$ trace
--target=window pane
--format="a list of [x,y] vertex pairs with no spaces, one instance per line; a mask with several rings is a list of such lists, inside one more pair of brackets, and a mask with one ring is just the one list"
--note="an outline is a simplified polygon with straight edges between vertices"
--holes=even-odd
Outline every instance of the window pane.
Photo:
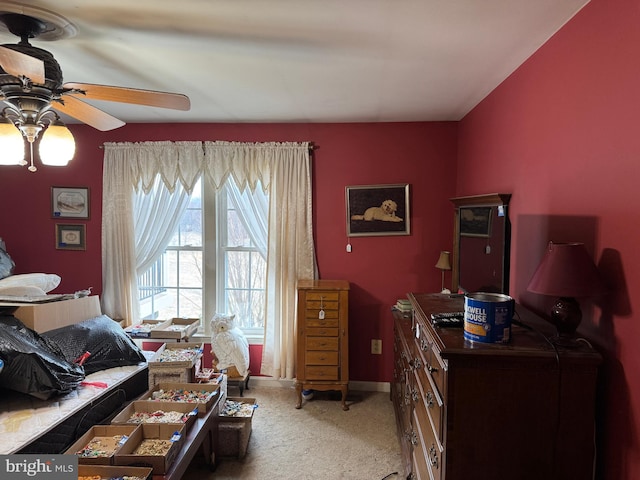
[[251,252],[243,251],[229,251],[226,256],[227,260],[227,276],[226,287],[230,289],[248,288],[251,274],[250,265]]
[[264,258],[259,253],[254,251],[255,252],[251,252],[251,289],[257,289],[264,290],[266,287],[266,262]]
[[179,307],[177,313],[177,317],[188,318],[201,318],[202,312],[202,289],[180,289],[179,302]]
[[178,252],[179,266],[178,274],[179,284],[180,287],[202,287],[202,251],[183,250],[183,251]]
[[177,287],[178,283],[178,252],[176,251],[166,250],[163,256],[163,277],[161,281],[161,285],[167,287]]
[[227,210],[227,242],[226,246],[233,247],[246,247],[251,246],[251,239],[238,215],[236,211],[231,208]]

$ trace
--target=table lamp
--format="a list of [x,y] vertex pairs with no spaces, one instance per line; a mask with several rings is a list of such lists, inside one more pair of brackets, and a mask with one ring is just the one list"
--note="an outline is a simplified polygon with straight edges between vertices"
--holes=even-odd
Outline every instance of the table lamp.
[[582,319],[582,313],[578,302],[575,297],[588,297],[597,295],[605,291],[605,286],[595,265],[586,250],[583,243],[556,243],[550,242],[543,257],[526,290],[535,293],[558,297],[551,310],[551,321],[556,327],[558,335],[558,343],[571,344],[575,337],[575,332]]
[[442,274],[441,291],[443,293],[450,293],[449,290],[445,291],[444,284],[444,278],[446,270],[451,270],[450,257],[450,251],[440,251],[440,255],[435,267],[441,270]]

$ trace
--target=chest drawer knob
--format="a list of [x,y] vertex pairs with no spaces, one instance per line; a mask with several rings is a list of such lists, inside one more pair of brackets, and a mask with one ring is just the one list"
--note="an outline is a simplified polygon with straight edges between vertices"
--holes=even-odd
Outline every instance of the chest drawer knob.
[[415,387],[412,391],[412,398],[414,402],[416,402],[420,399],[420,395],[418,389],[416,388]]
[[429,450],[429,461],[432,467],[436,468],[437,470],[438,466],[438,459],[436,446],[432,444]]
[[422,363],[419,357],[414,359],[408,362],[409,364],[412,368],[414,370],[418,369],[418,370],[422,368]]
[[412,431],[407,431],[405,434],[405,438],[414,446],[416,446],[418,443],[418,439],[416,434],[415,431],[411,430]]
[[430,389],[426,394],[425,403],[428,408],[433,408],[434,406],[434,396],[432,391]]

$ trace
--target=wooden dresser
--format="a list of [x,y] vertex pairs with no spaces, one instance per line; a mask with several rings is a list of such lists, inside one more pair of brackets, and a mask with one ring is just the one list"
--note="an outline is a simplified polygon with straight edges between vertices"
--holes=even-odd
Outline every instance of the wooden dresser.
[[596,375],[602,357],[585,342],[579,342],[572,348],[554,346],[548,339],[555,333],[552,325],[517,304],[511,339],[509,344],[470,343],[463,338],[463,327],[434,328],[429,320],[432,313],[464,311],[464,299],[456,295],[432,294],[408,294],[414,313],[406,316],[394,311],[394,373],[392,395],[407,478],[437,480],[592,480],[594,468],[594,422]]
[[331,390],[340,390],[342,394],[342,409],[348,410],[346,403],[349,377],[348,358],[348,300],[349,282],[341,280],[299,280],[297,287],[297,359],[296,368],[297,374],[296,383],[297,401],[296,408],[302,408],[302,391],[308,389],[324,391]]

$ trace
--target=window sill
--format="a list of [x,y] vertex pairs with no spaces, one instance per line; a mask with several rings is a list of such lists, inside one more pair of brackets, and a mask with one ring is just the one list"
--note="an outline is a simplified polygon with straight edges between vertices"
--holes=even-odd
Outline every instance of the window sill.
[[[264,345],[264,337],[255,335],[246,335],[247,340],[250,345]],[[210,342],[211,336],[203,333],[198,332],[191,337],[191,339],[196,339],[203,342]]]

